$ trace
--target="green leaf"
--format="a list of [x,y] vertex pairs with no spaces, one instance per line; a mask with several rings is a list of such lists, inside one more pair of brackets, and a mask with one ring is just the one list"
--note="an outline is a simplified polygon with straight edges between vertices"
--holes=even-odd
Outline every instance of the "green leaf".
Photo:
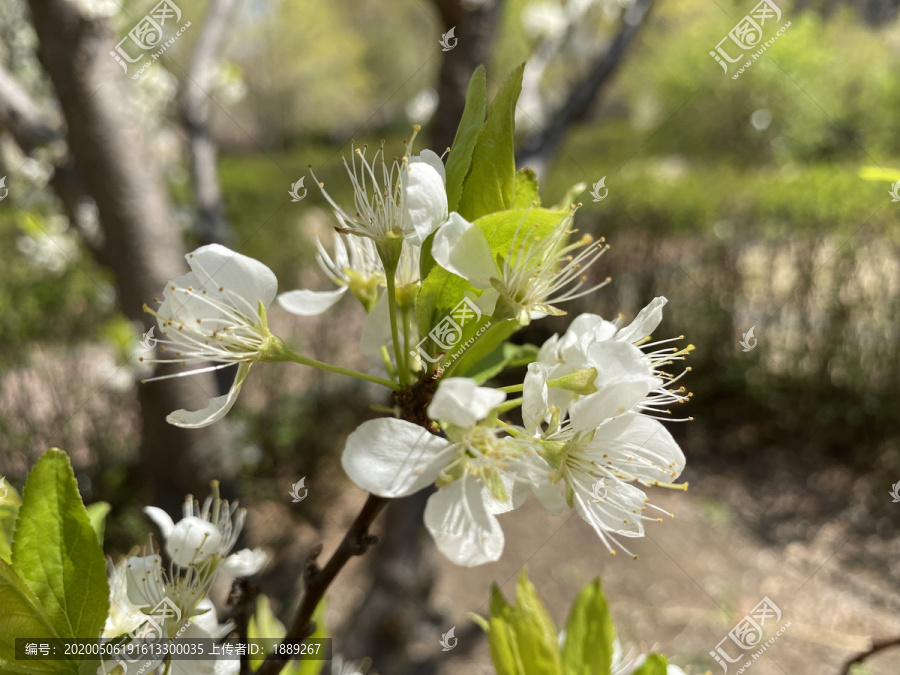
[[40,605],[38,599],[26,584],[6,562],[0,560],[0,639],[0,668],[2,672],[19,673],[56,673],[73,671],[72,663],[65,661],[44,661],[32,660],[15,662],[15,638],[47,639],[59,637]]
[[497,675],[526,675],[525,667],[519,654],[514,628],[511,621],[512,607],[508,604],[497,586],[492,584],[492,594],[490,603],[489,642],[491,656]]
[[[468,293],[474,296],[476,291],[467,281],[439,266],[435,265],[423,282],[418,292],[415,305],[416,317],[420,338],[427,336],[434,326],[444,318]],[[434,346],[431,340],[426,340],[425,345],[426,349]],[[411,350],[415,351],[415,346],[411,345]]]
[[566,637],[562,652],[562,663],[564,671],[567,675],[610,675],[615,635],[615,629],[602,588],[600,579],[598,578],[582,589],[572,606],[566,626]]
[[466,95],[465,106],[451,149],[446,165],[446,186],[449,212],[456,211],[463,189],[463,184],[471,166],[473,153],[479,133],[484,124],[487,105],[486,76],[484,66],[478,66],[470,79]]
[[[321,661],[309,660],[298,660],[289,664],[288,668],[293,667],[293,670],[284,669],[282,673],[288,675],[319,675],[321,671]],[[323,639],[328,637],[328,633],[324,619],[326,603],[324,595],[315,610],[312,617],[312,621],[315,622],[316,628],[310,638],[313,639]]]
[[100,544],[102,545],[104,536],[105,526],[105,520],[111,508],[107,502],[96,502],[86,507],[86,509],[91,526],[96,533]]
[[530,168],[523,168],[516,172],[515,176],[513,200],[511,204],[511,208],[527,208],[531,206],[540,206],[540,202],[538,181],[534,170]]
[[527,578],[527,572],[523,569],[517,582],[516,599],[516,606],[512,615],[518,647],[523,661],[529,665],[529,672],[554,674],[562,673],[557,632],[552,620],[533,586]]
[[[248,640],[281,640],[286,634],[285,626],[272,613],[268,596],[260,595],[257,599],[256,609],[248,624]],[[281,675],[318,675],[321,669],[321,661],[307,660],[296,660],[288,663],[281,671]],[[323,639],[329,637],[324,622],[325,599],[323,598],[314,612],[312,619],[316,624],[316,629],[309,639]],[[264,657],[257,656],[250,658],[250,668],[255,671],[263,664]]]
[[667,659],[663,656],[657,653],[651,653],[646,658],[643,664],[637,669],[631,675],[666,675],[667,671]]
[[17,492],[4,478],[0,476],[0,560],[11,563],[11,548],[15,524],[21,504],[21,500]]
[[[460,361],[463,365],[453,371],[455,375],[468,377],[474,380],[480,385],[495,377],[506,368],[525,366],[537,359],[538,347],[531,345],[519,345],[503,342],[500,346],[482,358],[479,353],[473,355],[470,368],[465,356]],[[519,326],[513,321],[509,321],[510,327],[514,330]],[[473,351],[479,346],[480,341],[472,346]]]
[[61,638],[93,638],[98,637],[109,610],[109,592],[105,558],[79,493],[72,467],[66,454],[55,448],[47,451],[39,460],[27,478],[12,548],[13,568],[34,593]]
[[508,257],[514,243],[520,242],[526,232],[531,236],[542,237],[546,236],[569,215],[569,209],[555,210],[539,208],[525,208],[505,211],[484,216],[473,223],[481,228],[493,253]]
[[[287,634],[284,626],[272,613],[268,596],[261,594],[257,598],[255,611],[248,624],[247,635],[249,640],[281,639]],[[251,656],[249,660],[251,669],[255,671],[263,664],[264,656]]]
[[425,240],[420,250],[420,271],[419,279],[425,279],[434,267],[436,264],[432,254],[432,246],[436,232],[436,231],[430,234]]
[[481,129],[473,152],[471,166],[464,183],[457,210],[467,220],[473,221],[483,216],[510,208],[513,202],[515,189],[515,173],[514,136],[516,104],[521,91],[524,68],[524,63],[514,70],[500,88],[490,107],[487,121]]

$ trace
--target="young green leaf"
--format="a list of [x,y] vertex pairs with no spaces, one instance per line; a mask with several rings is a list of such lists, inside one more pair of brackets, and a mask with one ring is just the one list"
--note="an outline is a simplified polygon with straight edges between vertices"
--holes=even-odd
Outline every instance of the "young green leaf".
[[55,630],[61,638],[97,638],[108,614],[109,596],[105,558],[81,498],[70,462],[65,453],[55,448],[46,452],[38,461],[27,478],[12,547],[13,568],[36,596]]
[[643,664],[637,669],[633,671],[632,675],[666,675],[667,671],[667,659],[663,656],[657,653],[651,653],[646,658]]
[[21,499],[16,491],[4,478],[0,477],[0,560],[11,563],[11,548],[16,520],[21,503]]
[[[251,640],[281,640],[286,633],[285,627],[272,613],[268,597],[260,594],[257,598],[255,611],[248,624],[247,637]],[[251,669],[255,671],[261,666],[264,660],[264,656],[256,655],[249,658]]]
[[540,206],[540,202],[538,181],[534,170],[530,168],[522,168],[516,172],[515,176],[513,200],[510,207],[514,209],[521,208],[526,208],[532,206]]
[[[473,224],[481,229],[493,253],[507,257],[516,241],[521,241],[526,235],[541,237],[546,236],[568,215],[569,211],[556,211],[538,208],[528,208],[495,213],[476,220]],[[416,301],[416,314],[420,337],[426,336],[436,324],[446,317],[467,294],[475,295],[476,290],[470,283],[438,266],[434,266],[421,285]],[[491,343],[489,349],[478,356],[479,360],[497,348],[516,328],[514,323],[512,329],[498,341]],[[463,342],[472,335],[463,334]],[[483,335],[476,344],[483,342]],[[492,326],[489,333],[496,329]],[[467,368],[472,367],[471,360]]]
[[517,582],[516,605],[513,611],[513,623],[519,648],[523,661],[529,665],[529,672],[554,674],[562,673],[557,632],[553,622],[534,587],[527,578],[527,572],[523,569]]
[[562,652],[563,671],[568,675],[610,675],[615,635],[615,629],[601,585],[599,577],[583,588],[572,606],[566,627],[566,637]]
[[107,502],[96,502],[86,507],[86,509],[90,523],[97,535],[100,544],[102,546],[105,528],[105,520],[111,508]]
[[486,215],[510,208],[513,202],[515,187],[515,168],[514,137],[516,104],[521,91],[524,68],[524,63],[514,70],[500,88],[490,107],[487,121],[481,129],[473,152],[471,166],[463,187],[457,210],[466,219],[472,221]]
[[73,668],[71,662],[50,660],[46,661],[30,660],[16,663],[15,658],[15,638],[45,639],[58,637],[48,618],[39,605],[39,601],[25,583],[6,562],[0,561],[0,640],[0,672],[21,673],[49,673],[72,672]]
[[[286,635],[286,630],[283,624],[272,613],[268,597],[260,594],[257,599],[256,609],[248,624],[248,640],[265,640],[269,641],[280,640]],[[298,660],[288,663],[282,670],[280,675],[318,675],[322,665],[319,661],[305,660]],[[324,622],[325,601],[324,597],[315,610],[312,618],[316,625],[316,629],[309,639],[320,639],[328,637]],[[264,663],[264,656],[256,655],[249,659],[251,669],[255,671]]]
[[493,584],[490,604],[489,641],[491,656],[497,675],[526,675],[525,666],[519,653],[514,626],[511,621],[512,607],[508,604],[497,586]]
[[487,104],[486,81],[485,69],[483,65],[475,70],[470,80],[466,95],[464,111],[454,139],[446,165],[446,187],[448,199],[448,208],[450,212],[457,210],[465,178],[471,166],[473,153],[479,133],[484,124]]
[[[508,368],[514,368],[518,366],[526,366],[537,358],[538,348],[533,345],[516,345],[505,342],[489,353],[482,356],[480,351],[474,351],[470,369],[468,359],[469,351],[461,361],[460,367],[454,370],[453,374],[459,377],[470,377],[479,384],[483,384]],[[519,327],[515,321],[508,321],[509,326],[514,330]],[[472,346],[470,351],[478,349],[480,340]],[[489,339],[488,335],[490,328],[483,335]],[[489,347],[485,343],[485,348]]]

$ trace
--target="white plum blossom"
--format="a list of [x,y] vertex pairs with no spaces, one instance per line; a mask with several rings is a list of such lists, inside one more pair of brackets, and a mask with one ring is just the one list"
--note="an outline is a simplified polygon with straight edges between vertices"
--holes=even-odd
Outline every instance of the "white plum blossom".
[[519,507],[526,493],[521,483],[537,471],[530,468],[544,463],[530,449],[513,438],[500,436],[498,428],[479,423],[507,398],[504,392],[479,386],[469,378],[450,378],[442,382],[428,408],[429,418],[442,421],[446,438],[441,438],[422,427],[400,419],[384,418],[364,422],[348,439],[342,457],[344,470],[358,486],[382,497],[400,497],[412,494],[436,482],[439,490],[429,498],[424,517],[426,525],[441,552],[457,565],[472,566],[500,559],[505,539],[495,515]]
[[197,428],[209,425],[223,418],[235,403],[241,386],[254,362],[274,357],[283,343],[268,331],[266,311],[276,297],[277,281],[271,270],[262,263],[217,244],[211,244],[197,249],[185,257],[192,271],[168,282],[163,292],[163,300],[157,310],[144,309],[156,317],[161,333],[158,337],[162,359],[156,360],[141,357],[141,361],[176,363],[182,365],[215,364],[172,375],[147,378],[144,382],[164,379],[221,369],[235,364],[239,366],[234,383],[226,395],[211,398],[208,407],[197,411],[177,410],[166,418],[173,425],[186,428]]
[[287,311],[297,315],[306,316],[318,315],[325,312],[337,303],[348,290],[370,311],[377,300],[377,288],[384,285],[384,270],[373,241],[370,239],[338,233],[334,233],[333,256],[329,255],[317,237],[316,240],[317,253],[316,258],[319,265],[332,282],[338,286],[337,290],[327,291],[296,290],[281,294],[277,299],[279,304]]
[[553,335],[540,350],[538,360],[531,364],[524,384],[522,409],[527,433],[534,437],[539,451],[554,468],[553,482],[561,481],[565,486],[567,502],[592,526],[611,553],[617,536],[643,537],[647,497],[637,485],[687,488],[673,483],[685,468],[685,458],[679,446],[653,413],[659,413],[657,406],[688,400],[683,388],[666,389],[684,374],[673,376],[661,370],[664,365],[683,358],[692,347],[679,351],[671,347],[645,353],[632,343],[644,341],[659,323],[665,298],[657,298],[625,329],[590,314],[577,318],[562,339]]
[[[387,293],[382,290],[386,287],[385,273],[372,240],[343,234],[335,234],[334,258],[329,257],[320,243],[317,258],[321,267],[339,287],[336,291],[313,291],[304,289],[286,292],[278,296],[277,301],[282,308],[295,315],[310,316],[324,313],[338,302],[348,289],[362,303],[368,314],[364,323],[360,340],[361,353],[371,356],[378,354],[383,346],[392,337]],[[420,247],[403,240],[397,267],[394,275],[397,303],[401,311],[412,312],[420,282]]]
[[266,561],[266,554],[259,549],[245,549],[229,556],[243,527],[246,517],[246,510],[238,508],[237,502],[231,504],[226,500],[221,500],[216,496],[207,498],[201,507],[189,494],[183,507],[183,518],[176,523],[165,511],[156,507],[145,507],[144,511],[158,526],[165,542],[165,550],[174,564],[182,568],[201,566],[213,559],[222,561],[221,569],[237,576],[252,576],[260,570]]
[[565,313],[554,305],[583,296],[605,285],[610,279],[584,289],[588,282],[587,271],[609,247],[604,244],[594,242],[590,235],[584,235],[574,243],[566,244],[567,238],[575,232],[570,229],[572,218],[567,216],[550,232],[542,236],[537,234],[538,225],[525,226],[525,215],[505,256],[494,256],[483,230],[453,212],[446,223],[436,232],[432,247],[432,254],[436,262],[447,270],[465,279],[476,288],[484,290],[478,304],[484,311],[502,319],[511,318],[526,326],[533,319]]
[[390,238],[401,238],[420,246],[430,234],[447,219],[448,206],[445,188],[445,171],[440,156],[429,150],[424,150],[417,156],[410,156],[411,140],[407,146],[407,154],[389,164],[382,145],[370,160],[367,156],[367,146],[352,149],[350,164],[342,158],[354,191],[354,208],[348,211],[338,205],[324,189],[324,185],[315,178],[326,199],[333,208],[339,224],[338,231],[372,239],[376,244],[385,245]]
[[[202,507],[189,496],[185,502],[182,519],[175,523],[163,510],[149,506],[144,511],[160,528],[169,565],[165,566],[163,556],[152,551],[143,555],[132,555],[117,569],[111,569],[110,592],[111,610],[102,634],[106,638],[125,636],[127,640],[146,635],[165,635],[176,638],[222,638],[234,628],[231,623],[219,624],[209,593],[217,574],[221,572],[236,576],[249,576],[258,572],[266,562],[265,552],[245,549],[229,556],[243,526],[246,512],[218,496],[218,485],[213,482],[213,495],[205,500]],[[166,674],[229,675],[238,672],[236,660],[175,660],[165,666]],[[147,662],[143,671],[149,673],[164,667],[161,660]],[[102,665],[98,673],[113,673],[112,666]]]

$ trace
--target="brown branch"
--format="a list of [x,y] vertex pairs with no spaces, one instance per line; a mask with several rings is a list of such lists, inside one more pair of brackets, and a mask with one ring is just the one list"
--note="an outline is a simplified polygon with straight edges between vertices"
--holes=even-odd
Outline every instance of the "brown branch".
[[[246,578],[235,578],[228,600],[228,605],[232,607],[232,615],[240,643],[248,644],[249,623],[255,609],[256,599],[259,593],[259,587],[250,583]],[[243,652],[240,656],[240,664],[239,675],[250,675],[249,654]]]
[[[308,561],[305,574],[306,580],[306,590],[295,618],[282,644],[296,644],[301,642],[312,634],[315,629],[312,618],[314,612],[329,586],[344,566],[352,557],[364,554],[369,546],[377,542],[377,537],[368,533],[370,526],[389,500],[385,498],[369,495],[368,499],[338,547],[323,569],[318,567],[316,559],[321,551],[321,546],[315,548]],[[269,655],[258,671],[256,675],[278,675],[290,657],[273,654]]]
[[861,663],[877,653],[893,647],[900,646],[900,636],[878,640],[873,640],[871,646],[867,651],[859,653],[846,662],[840,675],[849,675],[853,665]]
[[617,70],[628,47],[644,22],[654,0],[636,0],[625,13],[619,31],[607,50],[598,56],[588,73],[573,86],[566,100],[552,116],[553,122],[545,129],[536,132],[526,139],[517,159],[517,165],[521,166],[526,165],[532,167],[539,176],[543,174],[555,155],[569,127],[575,122],[584,118],[603,87]]

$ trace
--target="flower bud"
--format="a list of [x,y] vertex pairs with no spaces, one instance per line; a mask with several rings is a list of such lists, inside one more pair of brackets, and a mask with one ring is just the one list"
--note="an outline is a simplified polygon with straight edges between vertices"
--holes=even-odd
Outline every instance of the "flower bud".
[[176,524],[166,543],[167,552],[175,564],[181,567],[187,567],[192,564],[197,565],[203,563],[220,549],[222,542],[222,536],[218,528],[210,522],[194,516],[190,516],[183,519]]

